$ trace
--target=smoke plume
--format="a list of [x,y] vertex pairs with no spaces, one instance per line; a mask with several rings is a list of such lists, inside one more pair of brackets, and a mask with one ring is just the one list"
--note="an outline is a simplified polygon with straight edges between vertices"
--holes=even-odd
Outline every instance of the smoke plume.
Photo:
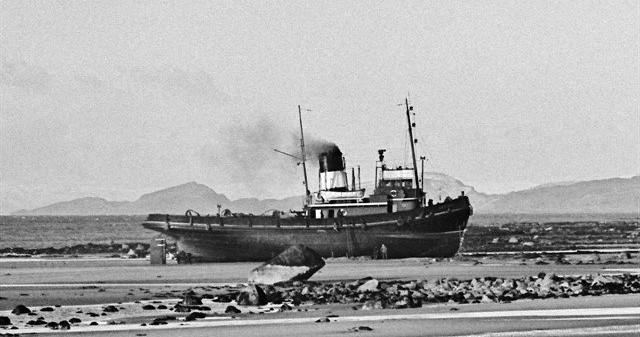
[[314,159],[318,158],[321,154],[325,153],[329,154],[338,153],[342,154],[339,148],[335,143],[323,140],[312,138],[310,139],[305,139],[305,147],[307,158]]
[[[213,188],[233,197],[277,198],[304,193],[304,188],[302,184],[304,180],[300,157],[300,138],[298,130],[294,129],[288,130],[264,118],[253,125],[237,124],[227,129],[222,131],[215,143],[208,144],[200,152],[203,165]],[[314,180],[317,174],[317,158],[321,153],[328,152],[340,151],[336,144],[310,136],[305,136],[305,148],[310,189],[317,184]],[[277,153],[274,149],[290,154],[291,156]]]

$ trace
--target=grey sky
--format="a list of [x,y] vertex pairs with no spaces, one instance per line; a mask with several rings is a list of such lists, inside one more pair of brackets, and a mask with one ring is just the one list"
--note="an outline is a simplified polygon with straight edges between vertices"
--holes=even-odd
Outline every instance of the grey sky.
[[251,196],[262,198],[303,194],[300,170],[295,164],[271,152],[274,147],[295,151],[297,128],[297,103],[314,111],[304,113],[305,131],[311,137],[333,141],[344,151],[348,166],[362,164],[364,180],[372,180],[377,148],[388,148],[388,158],[400,165],[408,161],[403,108],[396,106],[409,94],[415,107],[419,141],[418,154],[429,156],[428,170],[446,173],[484,192],[502,192],[554,181],[596,179],[640,174],[640,143],[639,6],[637,1],[371,1],[259,2],[219,1],[1,1],[0,6],[0,152],[0,214],[87,195],[117,199],[133,199],[141,193],[190,181],[202,182],[232,198]]

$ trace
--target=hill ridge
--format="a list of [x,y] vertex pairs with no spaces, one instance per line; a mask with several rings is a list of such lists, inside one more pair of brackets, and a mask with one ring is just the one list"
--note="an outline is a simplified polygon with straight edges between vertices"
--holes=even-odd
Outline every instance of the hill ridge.
[[[611,178],[586,181],[564,182],[545,184],[528,189],[500,194],[490,194],[482,193],[454,178],[440,172],[425,172],[425,187],[427,198],[438,202],[447,196],[456,197],[462,192],[469,197],[476,213],[640,213],[640,175],[627,178]],[[203,214],[217,214],[217,204],[234,212],[260,214],[270,209],[291,210],[302,209],[304,196],[293,196],[281,199],[260,199],[253,197],[230,200],[224,195],[201,183],[191,181],[185,183],[144,194],[134,201],[110,201],[103,198],[90,196],[55,203],[47,206],[14,212],[13,215],[128,215],[154,213],[167,213],[180,214],[191,208]]]

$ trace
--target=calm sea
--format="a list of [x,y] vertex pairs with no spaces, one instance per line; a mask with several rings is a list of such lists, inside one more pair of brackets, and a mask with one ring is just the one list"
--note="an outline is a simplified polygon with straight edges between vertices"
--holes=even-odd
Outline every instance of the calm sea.
[[146,216],[0,216],[0,248],[16,247],[31,248],[61,247],[92,243],[109,243],[113,241],[117,243],[132,242],[147,242],[159,234],[144,228],[141,225]]
[[[29,248],[63,247],[91,243],[97,244],[102,243],[148,242],[153,238],[158,237],[157,233],[143,228],[141,224],[146,216],[0,216],[0,248],[18,247]],[[573,222],[594,221],[599,222],[622,221],[639,221],[639,214],[568,214],[556,215],[534,214],[501,214],[497,215],[475,214],[470,219],[470,226],[477,225],[497,225],[516,222],[520,223]]]

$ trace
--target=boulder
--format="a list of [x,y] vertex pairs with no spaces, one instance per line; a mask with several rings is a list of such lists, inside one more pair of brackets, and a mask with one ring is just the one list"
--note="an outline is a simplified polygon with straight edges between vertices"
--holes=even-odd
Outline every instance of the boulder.
[[185,317],[185,321],[193,321],[197,319],[205,318],[206,316],[206,314],[199,312],[192,312],[187,316]]
[[0,326],[12,325],[10,318],[5,316],[0,316]]
[[184,295],[182,304],[186,306],[202,305],[202,301],[200,297],[198,297],[192,290],[188,290]]
[[31,320],[26,323],[27,325],[36,326],[41,325],[45,325],[48,323],[42,319],[38,319],[36,320]]
[[71,327],[69,322],[65,320],[58,322],[60,330],[69,330],[70,328]]
[[226,310],[225,308],[225,313],[238,314],[242,312],[237,308],[234,306],[227,306]]
[[16,315],[27,314],[31,313],[31,310],[24,305],[20,304],[21,305],[18,305],[13,309],[11,313]]
[[292,307],[285,303],[283,304],[282,305],[279,310],[281,312],[287,311],[291,311],[292,309]]
[[119,310],[119,309],[112,305],[110,305],[104,308],[103,309],[104,312],[118,312]]
[[237,305],[254,306],[263,305],[267,303],[267,297],[262,289],[258,286],[254,284],[250,284],[239,293],[236,299]]
[[379,291],[378,284],[379,286],[379,281],[375,279],[372,279],[367,281],[361,285],[357,288],[357,292],[361,293],[368,292],[375,292]]
[[188,307],[184,306],[180,304],[176,304],[174,307],[175,312],[189,312],[192,310]]
[[306,280],[310,277],[325,265],[324,261],[318,253],[307,247],[302,245],[293,245],[271,260],[264,263],[251,271],[248,279],[250,283],[267,284],[273,284],[283,282],[301,280]]

